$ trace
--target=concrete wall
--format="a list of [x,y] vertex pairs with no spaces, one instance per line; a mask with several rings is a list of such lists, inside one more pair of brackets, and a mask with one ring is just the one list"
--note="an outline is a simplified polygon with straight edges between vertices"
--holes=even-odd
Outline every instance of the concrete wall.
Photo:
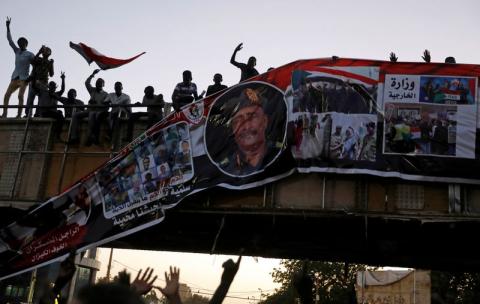
[[[356,285],[357,302],[364,304],[392,304],[396,303],[407,304],[420,304],[431,303],[431,288],[430,271],[415,270],[401,280],[388,285],[374,286],[368,286],[364,287]],[[381,271],[375,271],[374,273],[381,275]]]

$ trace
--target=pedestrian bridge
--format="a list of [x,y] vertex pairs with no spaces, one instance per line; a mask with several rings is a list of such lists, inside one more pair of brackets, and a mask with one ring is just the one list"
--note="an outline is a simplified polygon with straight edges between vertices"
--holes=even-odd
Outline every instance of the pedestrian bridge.
[[[480,270],[480,256],[477,252],[475,233],[480,230],[480,187],[468,185],[410,182],[394,179],[357,175],[322,174],[315,173],[303,174],[298,173],[279,181],[249,190],[236,191],[220,188],[211,189],[190,196],[173,209],[167,210],[165,220],[160,224],[111,243],[112,247],[125,248],[230,254],[237,254],[242,250],[245,255],[281,258],[299,258],[337,260],[368,264],[452,270]],[[57,194],[108,160],[124,145],[121,134],[126,131],[126,122],[122,123],[112,145],[103,140],[100,146],[71,146],[53,141],[51,119],[0,119],[0,206],[24,209]],[[144,130],[146,121],[139,121],[134,128],[137,135]],[[9,219],[3,214],[3,223]],[[81,130],[86,131],[86,121]]]

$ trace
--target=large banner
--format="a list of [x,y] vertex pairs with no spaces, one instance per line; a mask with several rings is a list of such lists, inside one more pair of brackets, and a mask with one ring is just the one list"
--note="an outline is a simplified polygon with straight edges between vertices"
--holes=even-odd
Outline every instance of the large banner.
[[480,184],[480,165],[477,152],[478,106],[477,90],[480,66],[473,65],[406,63],[344,59],[320,59],[298,61],[273,70],[187,106],[158,123],[127,146],[115,157],[64,192],[41,205],[22,218],[0,230],[0,280],[62,258],[72,249],[80,251],[97,246],[160,223],[164,218],[166,209],[173,207],[188,195],[213,187],[244,189],[255,187],[286,177],[293,173],[325,172],[341,174],[364,174],[409,180]]

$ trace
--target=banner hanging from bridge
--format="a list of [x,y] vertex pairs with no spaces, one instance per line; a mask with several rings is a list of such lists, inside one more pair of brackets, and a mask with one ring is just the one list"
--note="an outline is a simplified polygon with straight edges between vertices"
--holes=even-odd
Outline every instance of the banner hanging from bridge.
[[341,174],[362,174],[421,181],[480,184],[480,168],[477,143],[478,117],[478,81],[480,66],[418,63],[394,63],[379,61],[344,59],[300,60],[278,68],[187,106],[158,123],[127,146],[115,157],[58,196],[51,199],[0,231],[0,278],[5,278],[63,258],[72,248],[80,251],[103,244],[160,223],[167,209],[172,208],[188,195],[213,187],[244,189],[255,187],[283,178],[293,173],[323,172]]

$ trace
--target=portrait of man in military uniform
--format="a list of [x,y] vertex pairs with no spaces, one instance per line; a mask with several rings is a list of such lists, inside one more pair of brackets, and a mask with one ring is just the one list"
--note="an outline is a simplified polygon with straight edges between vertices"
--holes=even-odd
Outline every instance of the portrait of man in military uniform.
[[211,110],[206,130],[206,140],[209,156],[224,173],[235,176],[244,176],[253,174],[261,171],[273,161],[279,154],[283,147],[286,125],[286,107],[282,92],[272,86],[256,82],[235,87],[217,100]]

